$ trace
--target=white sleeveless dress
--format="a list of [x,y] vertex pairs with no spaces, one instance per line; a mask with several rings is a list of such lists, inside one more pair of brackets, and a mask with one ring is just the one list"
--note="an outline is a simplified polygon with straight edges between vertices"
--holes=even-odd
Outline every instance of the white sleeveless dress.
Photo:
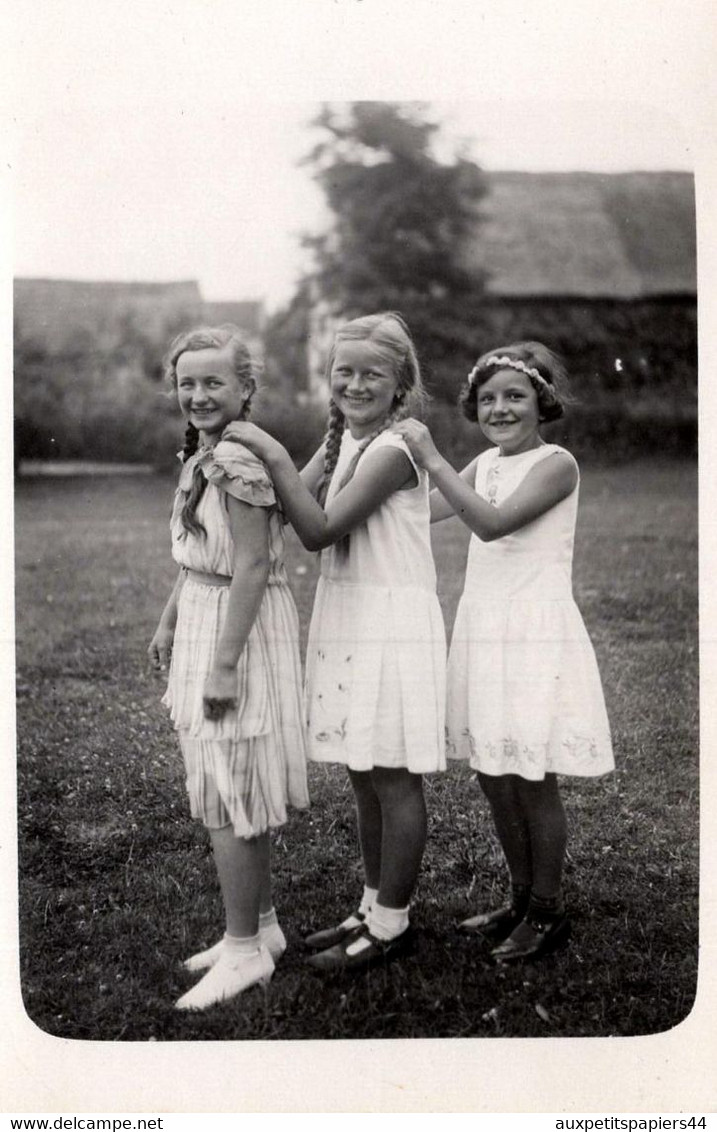
[[[550,772],[579,776],[598,776],[614,769],[610,730],[594,651],[572,593],[572,558],[578,499],[578,485],[571,494],[548,511],[513,534],[488,542],[471,537],[464,591],[458,608],[449,657],[447,722],[449,758],[468,759],[472,767],[490,775],[514,774],[537,781]],[[481,454],[476,465],[475,491],[497,505],[503,503],[538,462],[562,452],[561,459],[574,458],[558,445],[547,444],[521,454],[502,457],[496,447]]]
[[[300,666],[298,617],[284,566],[284,529],[273,486],[265,466],[248,450],[235,441],[221,441],[213,448],[200,449],[182,467],[171,520],[172,556],[179,565],[197,572],[230,576],[233,571],[233,543],[227,512],[227,495],[268,510],[269,546],[269,576],[261,605],[238,663],[238,706],[216,721],[204,718],[203,688],[213,663],[227,611],[229,586],[204,584],[188,575],[181,588],[167,691],[162,701],[170,711],[184,754],[192,814],[211,828],[231,822],[237,836],[252,837],[287,821],[287,804],[301,808],[308,806],[305,721]],[[179,516],[197,465],[208,482],[195,514],[206,530],[206,539],[185,530]]]
[[[402,438],[386,430],[372,441],[362,457],[383,447],[397,447],[409,457],[419,479],[416,487],[394,492],[366,521],[351,532],[347,554],[337,545],[324,550],[309,635],[306,664],[310,759],[317,761],[342,763],[354,770],[365,771],[377,766],[404,767],[417,774],[445,770],[445,628],[436,593],[436,572],[431,549],[427,475],[415,465]],[[359,444],[346,429],[327,499],[329,504]],[[361,475],[361,461],[354,475]]]

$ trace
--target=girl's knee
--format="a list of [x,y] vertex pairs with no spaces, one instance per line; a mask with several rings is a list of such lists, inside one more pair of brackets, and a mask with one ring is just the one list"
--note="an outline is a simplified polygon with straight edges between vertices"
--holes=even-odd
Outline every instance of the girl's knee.
[[547,803],[559,800],[560,796],[557,774],[547,773],[543,779],[538,780],[518,779],[518,789],[521,796],[528,800]]
[[403,768],[393,768],[375,767],[371,773],[372,784],[383,805],[406,803],[406,801],[423,799],[423,777],[419,774],[414,774]]
[[348,774],[354,794],[357,800],[367,800],[371,798],[375,799],[376,793],[372,779],[372,773],[369,771],[356,771],[349,769]]
[[479,784],[484,795],[491,804],[504,804],[515,802],[517,798],[516,775],[491,775],[478,771],[478,778]]
[[536,781],[523,780],[519,789],[520,804],[522,809],[529,821],[553,825],[557,822],[562,825],[565,821],[565,813],[556,776],[551,775],[542,780]]

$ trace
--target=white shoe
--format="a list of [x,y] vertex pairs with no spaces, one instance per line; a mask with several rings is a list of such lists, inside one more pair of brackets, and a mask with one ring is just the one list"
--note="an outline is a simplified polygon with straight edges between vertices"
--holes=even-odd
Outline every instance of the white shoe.
[[[224,946],[223,938],[213,946],[194,955],[183,961],[182,966],[186,971],[193,972],[209,969],[218,961]],[[279,924],[275,923],[264,929],[260,929],[260,935],[261,943],[266,946],[275,964],[282,957],[287,947],[287,941]]]
[[223,947],[220,956],[204,977],[188,992],[177,1001],[175,1008],[179,1010],[201,1010],[213,1005],[232,998],[254,985],[268,983],[274,973],[274,962],[266,946],[262,944],[258,950],[249,954],[231,953]]

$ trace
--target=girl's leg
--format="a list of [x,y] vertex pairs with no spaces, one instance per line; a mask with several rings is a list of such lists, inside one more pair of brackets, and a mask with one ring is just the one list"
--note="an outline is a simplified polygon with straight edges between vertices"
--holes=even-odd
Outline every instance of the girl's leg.
[[218,958],[198,984],[177,1002],[177,1009],[202,1009],[235,996],[255,983],[268,981],[274,969],[273,961],[259,934],[259,920],[262,892],[266,892],[266,878],[270,863],[270,844],[268,831],[253,839],[237,838],[229,825],[209,832],[225,910],[226,932]]
[[[427,820],[422,777],[404,769],[374,768],[369,775],[371,790],[365,776],[361,774],[357,797],[362,833],[362,848],[368,876],[375,880],[373,870],[380,860],[380,874],[377,897],[368,917],[369,933],[360,931],[309,959],[311,965],[323,970],[349,969],[358,971],[403,954],[411,943],[407,932],[409,904],[416,882],[426,842]],[[375,840],[380,830],[380,853],[376,852]],[[380,803],[377,814],[375,799]]]
[[371,780],[380,804],[382,831],[380,859],[381,863],[378,902],[383,908],[402,909],[408,906],[417,880],[427,838],[427,818],[422,777],[403,768],[398,769],[377,767],[371,773]]
[[266,847],[261,866],[261,870],[259,890],[259,909],[260,919],[268,915],[273,912],[273,901],[271,867],[271,844],[269,832],[265,833],[266,841]]
[[549,774],[540,782],[519,780],[518,793],[529,826],[533,871],[533,888],[526,916],[506,940],[493,950],[492,954],[499,961],[534,959],[550,952],[566,943],[570,934],[570,924],[564,910],[562,891],[562,878],[567,842],[567,826],[565,813],[559,791],[556,775]]
[[366,886],[371,889],[378,890],[381,878],[383,823],[381,803],[373,783],[371,772],[348,771],[355,798],[359,841],[361,852]]
[[267,947],[275,963],[279,960],[286,950],[287,942],[278,920],[273,904],[271,869],[271,841],[267,833],[267,850],[263,868],[260,886],[259,919],[259,932],[261,939],[261,943]]
[[521,803],[519,788],[520,779],[515,775],[505,775],[493,776],[478,772],[479,783],[490,807],[497,836],[504,854],[513,886],[530,888],[534,881],[531,840],[529,824]]
[[[259,922],[259,930],[262,943],[266,944],[275,962],[281,957],[287,948],[286,939],[280,927],[272,901],[270,842],[267,834],[267,849],[260,863]],[[216,944],[192,956],[183,963],[184,968],[189,971],[201,971],[209,968],[219,959],[226,937],[222,937]],[[223,857],[221,846],[219,850]],[[229,857],[231,860],[231,848]]]
[[533,876],[529,828],[521,808],[517,788],[517,779],[515,775],[493,776],[478,772],[479,783],[490,807],[495,829],[508,867],[511,881],[511,895],[508,903],[498,908],[480,912],[463,921],[459,926],[460,930],[469,934],[478,933],[490,940],[497,942],[505,939],[522,920],[527,910]]
[[561,898],[563,870],[567,844],[567,820],[559,790],[557,776],[549,772],[541,782],[518,779],[517,791],[522,810],[525,815],[529,833],[533,872],[533,896],[544,901],[557,900]]
[[365,880],[363,896],[357,913],[353,913],[336,926],[311,933],[305,939],[305,944],[313,950],[322,951],[342,942],[361,928],[376,896],[380,881],[381,863],[382,820],[380,802],[372,784],[370,772],[357,772],[349,769],[348,772],[355,798],[358,833]]
[[248,937],[257,935],[261,898],[266,892],[267,879],[270,867],[270,845],[268,832],[250,840],[236,837],[231,826],[209,830],[215,864],[223,897],[227,934],[236,937]]

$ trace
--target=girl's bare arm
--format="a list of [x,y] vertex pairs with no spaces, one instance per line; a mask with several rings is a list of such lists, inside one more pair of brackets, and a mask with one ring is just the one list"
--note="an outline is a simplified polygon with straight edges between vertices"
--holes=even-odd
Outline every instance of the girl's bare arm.
[[[454,516],[456,512],[452,504],[443,496],[438,488],[434,487],[429,494],[430,512],[430,520],[432,524]],[[475,481],[475,469],[478,458],[476,456],[459,474],[461,479],[472,487]]]
[[157,628],[148,648],[148,656],[152,667],[158,670],[165,670],[169,662],[171,649],[173,642],[177,617],[177,610],[179,594],[184,580],[184,571],[180,568],[176,581],[161,615]]
[[323,474],[324,464],[325,444],[322,444],[304,467],[299,474],[302,481],[311,494],[315,495]]
[[384,448],[362,458],[353,478],[324,511],[308,490],[284,447],[268,435],[247,422],[233,427],[233,435],[258,455],[267,465],[286,514],[305,547],[310,550],[320,550],[338,541],[366,519],[394,492],[415,482],[415,472],[407,455],[398,448]]
[[440,493],[452,506],[456,515],[483,541],[491,541],[516,531],[544,513],[569,494],[576,486],[578,475],[575,463],[569,456],[558,453],[552,455],[533,468],[515,491],[500,506],[494,506],[474,492],[472,485],[455,471],[435,447],[428,429],[418,421],[410,420],[401,423],[396,429],[404,438],[418,463],[427,470]]
[[229,522],[234,545],[233,572],[229,592],[227,613],[222,633],[218,643],[213,667],[207,679],[203,694],[205,715],[211,719],[220,719],[228,708],[235,706],[237,693],[237,665],[259,610],[265,591],[269,570],[268,511],[264,508],[252,506],[227,495]]

